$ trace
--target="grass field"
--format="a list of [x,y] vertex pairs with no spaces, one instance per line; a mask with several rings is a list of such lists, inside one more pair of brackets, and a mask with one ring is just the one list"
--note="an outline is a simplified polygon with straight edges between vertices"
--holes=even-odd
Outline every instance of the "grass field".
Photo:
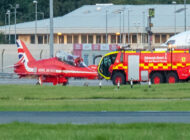
[[40,124],[20,123],[14,122],[16,123],[6,124],[0,125],[0,140],[25,140],[29,139],[32,140],[55,140],[59,139],[74,140],[127,140],[125,139],[132,140],[153,140],[151,139],[158,140],[190,140],[190,124],[152,124],[148,123],[130,124],[106,124],[82,125],[78,125],[66,124],[62,125],[60,124],[54,125]]
[[60,86],[45,86],[23,85],[0,85],[0,111],[146,111],[190,111],[190,83],[182,83],[178,84],[170,84],[154,85],[150,88],[146,85],[135,85],[132,90],[129,85],[123,86],[118,90],[116,86],[102,87],[101,89],[98,87],[74,87],[68,86],[64,87]]

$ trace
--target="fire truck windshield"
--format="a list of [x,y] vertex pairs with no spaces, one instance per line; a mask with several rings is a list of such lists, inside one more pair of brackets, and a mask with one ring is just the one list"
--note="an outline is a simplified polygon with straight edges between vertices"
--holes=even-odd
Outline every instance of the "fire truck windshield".
[[109,71],[109,67],[113,64],[114,64],[117,54],[116,52],[115,54],[113,54],[103,57],[102,61],[100,62],[99,71],[101,74],[107,77],[111,77],[109,76],[111,75]]

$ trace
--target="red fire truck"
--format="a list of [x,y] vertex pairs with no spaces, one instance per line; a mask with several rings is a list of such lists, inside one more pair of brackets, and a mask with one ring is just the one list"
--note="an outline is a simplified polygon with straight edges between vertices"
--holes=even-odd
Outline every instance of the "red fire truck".
[[188,80],[190,77],[190,50],[188,49],[169,49],[166,51],[139,51],[125,50],[121,50],[109,53],[104,56],[101,60],[98,67],[98,71],[101,76],[108,80],[112,80],[114,84],[118,84],[118,82],[121,84],[125,84],[130,81],[138,82],[143,81],[147,81],[151,80],[151,83],[157,84],[162,83],[175,83],[179,81],[180,80]]

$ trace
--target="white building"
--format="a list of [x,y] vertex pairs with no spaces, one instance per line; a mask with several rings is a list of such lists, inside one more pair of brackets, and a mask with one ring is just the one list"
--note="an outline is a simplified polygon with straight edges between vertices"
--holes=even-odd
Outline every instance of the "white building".
[[[97,44],[106,43],[106,31],[107,33],[108,44],[128,43],[128,34],[130,37],[130,41],[133,47],[142,47],[142,45],[147,45],[147,34],[146,30],[148,17],[148,8],[155,8],[155,16],[152,20],[153,25],[152,30],[153,34],[152,41],[153,46],[158,46],[162,43],[168,38],[176,32],[180,32],[184,31],[184,11],[177,13],[175,11],[185,7],[182,5],[123,5],[101,4],[95,5],[87,5],[77,9],[70,13],[63,16],[54,18],[54,44],[81,44],[85,43],[92,44]],[[17,24],[17,30],[18,38],[23,40],[28,43],[31,44],[35,43],[34,37],[35,31],[35,21],[31,22],[28,22]],[[37,34],[38,38],[37,40],[38,44],[46,44],[49,39],[49,18],[44,20],[39,20],[37,23]],[[190,5],[187,5],[187,25],[187,29],[189,29],[190,21],[190,16],[188,13],[190,13]],[[9,33],[9,26],[1,26],[0,31],[8,35]],[[10,34],[14,36],[14,25],[10,25]]]
[[[73,47],[79,46],[79,50],[74,51],[79,54],[83,57],[87,64],[92,64],[92,58],[97,54],[103,54],[111,49],[108,46],[112,45],[112,50],[116,44],[129,44],[134,48],[143,48],[148,46],[148,40],[146,28],[148,23],[148,12],[149,8],[155,8],[155,17],[151,19],[153,24],[152,31],[153,32],[152,39],[152,47],[158,46],[162,43],[165,42],[168,38],[176,33],[184,31],[184,5],[180,4],[172,5],[173,4],[163,5],[124,5],[103,4],[99,4],[95,5],[86,5],[79,8],[70,13],[63,16],[54,18],[54,46],[61,49],[65,48],[69,51],[73,49]],[[48,57],[49,55],[48,49],[49,37],[49,19],[42,20],[37,20],[37,45],[31,45],[35,43],[35,21],[30,22],[20,23],[16,25],[17,29],[17,37],[27,43],[30,47],[35,46],[33,53],[35,55],[40,56],[40,51],[45,49],[47,53],[42,53],[42,58],[44,56]],[[14,38],[15,30],[14,25],[10,25],[10,33],[9,30],[9,26],[1,26],[0,31],[7,35],[11,34],[12,38]],[[190,28],[190,5],[187,3],[187,14],[186,18],[187,20],[186,25],[188,31]],[[103,52],[101,48],[105,48]],[[8,62],[11,64],[14,62]],[[107,43],[106,40],[106,35],[107,37]],[[129,37],[130,42],[128,40]]]

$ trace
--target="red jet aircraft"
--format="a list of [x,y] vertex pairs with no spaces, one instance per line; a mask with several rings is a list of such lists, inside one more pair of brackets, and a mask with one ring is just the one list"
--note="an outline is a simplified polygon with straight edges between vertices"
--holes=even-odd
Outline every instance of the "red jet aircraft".
[[19,61],[15,64],[14,65],[14,72],[18,74],[20,78],[26,77],[33,78],[37,78],[38,80],[38,84],[42,84],[44,82],[48,82],[53,83],[53,85],[61,84],[65,85],[68,83],[68,79],[72,77],[78,78],[97,79],[98,75],[97,70],[97,66],[92,65],[88,67],[83,63],[83,59],[79,57],[75,57],[71,55],[68,55],[60,56],[52,58],[40,60],[35,60],[27,48],[23,41],[19,40],[17,40],[17,44]]

